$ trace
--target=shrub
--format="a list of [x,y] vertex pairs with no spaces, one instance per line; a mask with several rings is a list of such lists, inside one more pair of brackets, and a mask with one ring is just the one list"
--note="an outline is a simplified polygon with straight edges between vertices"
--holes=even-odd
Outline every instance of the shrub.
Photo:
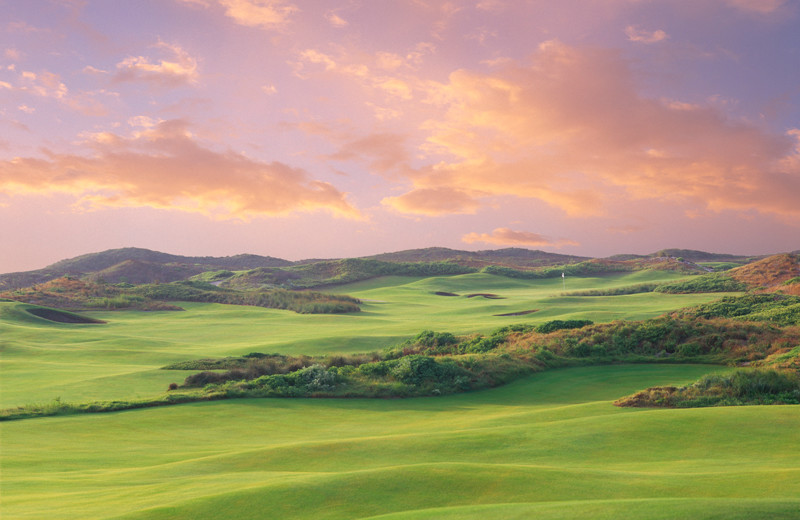
[[739,292],[747,290],[747,286],[725,274],[719,273],[711,273],[713,274],[702,275],[686,280],[662,284],[655,288],[655,292],[674,294],[725,292]]
[[539,325],[535,329],[535,331],[541,333],[549,333],[557,330],[581,328],[594,323],[589,320],[552,320]]

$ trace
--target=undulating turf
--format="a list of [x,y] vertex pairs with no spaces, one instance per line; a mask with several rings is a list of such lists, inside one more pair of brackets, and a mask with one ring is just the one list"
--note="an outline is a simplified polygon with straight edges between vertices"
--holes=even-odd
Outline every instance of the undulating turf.
[[[562,297],[563,280],[519,280],[484,274],[428,278],[389,277],[339,287],[334,290],[363,299],[362,312],[343,315],[302,315],[287,311],[217,304],[180,303],[187,311],[111,311],[83,313],[108,323],[87,325],[55,323],[21,311],[16,303],[0,303],[0,345],[1,353],[0,408],[46,402],[58,398],[71,402],[144,397],[162,393],[171,382],[181,382],[186,375],[158,368],[180,361],[253,352],[299,354],[351,353],[381,350],[427,329],[457,333],[487,332],[512,323],[539,323],[554,319],[588,319],[598,323],[620,319],[645,319],[673,309],[718,299],[720,294],[672,295],[651,293],[608,297]],[[566,278],[567,290],[606,288],[680,277],[670,272],[643,271],[619,275],[590,278]],[[496,294],[502,298],[465,297],[475,293]],[[521,316],[495,316],[534,309],[538,311]],[[436,296],[437,291],[455,292],[459,297]]]
[[492,390],[446,397],[399,400],[308,400],[268,399],[205,403],[115,413],[3,422],[3,509],[8,518],[52,518],[55,510],[62,519],[120,518],[151,519],[373,518],[593,518],[798,518],[800,507],[800,413],[797,406],[749,407],[675,410],[616,409],[610,400],[648,385],[685,383],[719,368],[693,365],[645,365],[576,368],[550,371]]
[[[721,368],[695,365],[640,365],[573,368],[543,372],[496,389],[442,397],[410,399],[243,399],[118,412],[0,422],[1,505],[3,519],[260,519],[597,518],[800,519],[800,407],[786,406],[669,410],[620,409],[612,401],[649,386],[686,384]],[[20,310],[17,303],[0,301],[0,402],[5,407],[60,398],[66,401],[130,399],[161,393],[169,382],[180,382],[186,373],[158,369],[173,362],[254,352],[304,354],[376,351],[427,329],[457,333],[486,332],[511,323],[540,323],[554,319],[644,319],[675,309],[716,299],[721,295],[638,294],[608,297],[564,297],[561,279],[525,281],[477,274],[442,278],[384,278],[335,289],[363,299],[363,312],[345,315],[300,315],[287,311],[209,304],[186,304],[186,312],[87,312],[106,324],[68,324],[49,322]],[[611,288],[678,277],[671,273],[640,272],[598,278],[566,279],[566,291]],[[475,293],[495,294],[501,298],[465,297]],[[536,309],[525,316],[494,316]],[[434,292],[450,292],[460,296],[437,296]]]

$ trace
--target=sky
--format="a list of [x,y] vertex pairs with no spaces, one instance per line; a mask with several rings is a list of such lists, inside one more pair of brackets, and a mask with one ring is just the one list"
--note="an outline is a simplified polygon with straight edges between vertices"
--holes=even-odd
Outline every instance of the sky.
[[36,269],[65,258],[118,247],[142,247],[175,254],[217,256],[251,253],[290,259],[352,257],[433,246],[472,250],[518,247],[593,257],[681,248],[750,255],[800,250],[800,0],[12,0],[0,2],[0,273]]

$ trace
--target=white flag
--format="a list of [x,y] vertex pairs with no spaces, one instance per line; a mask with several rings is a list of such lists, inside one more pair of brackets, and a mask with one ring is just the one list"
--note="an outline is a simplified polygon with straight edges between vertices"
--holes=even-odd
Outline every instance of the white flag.
[[566,277],[565,276],[565,274],[563,271],[562,273],[562,278]]

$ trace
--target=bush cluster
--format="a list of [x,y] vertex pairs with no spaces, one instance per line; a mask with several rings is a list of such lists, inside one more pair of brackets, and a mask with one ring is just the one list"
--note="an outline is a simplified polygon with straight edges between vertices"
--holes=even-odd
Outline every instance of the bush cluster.
[[794,325],[800,325],[800,297],[777,294],[749,294],[741,296],[732,296],[724,297],[719,300],[684,310],[680,314],[686,316],[695,316],[701,318],[713,318],[717,317],[732,318],[740,320],[765,321],[771,322],[781,326]]
[[768,369],[740,370],[724,375],[715,374],[707,375],[691,385],[683,387],[654,387],[620,399],[614,403],[620,406],[651,407],[688,407],[766,404],[800,404],[800,375],[795,371]]
[[359,300],[345,295],[335,295],[316,292],[301,292],[279,289],[260,291],[239,291],[221,288],[205,282],[195,281],[182,281],[163,284],[149,284],[136,287],[135,293],[150,299],[166,301],[185,301],[255,306],[278,309],[292,310],[299,313],[343,313],[360,311]]
[[712,273],[710,274],[697,276],[691,279],[661,284],[654,289],[655,292],[674,294],[705,293],[722,292],[742,292],[747,290],[747,286],[725,274],[721,273]]
[[581,328],[593,324],[593,322],[589,320],[552,320],[534,327],[536,332],[546,334],[559,330],[574,329]]
[[236,274],[224,283],[232,287],[267,287],[282,286],[292,288],[311,288],[349,283],[384,276],[410,276],[427,277],[465,274],[476,272],[477,269],[452,262],[391,262],[362,258],[350,258],[341,260],[323,261],[281,268],[262,268]]
[[577,291],[562,293],[562,296],[578,296],[582,297],[609,296],[617,296],[652,292],[663,283],[662,282],[644,283],[620,287],[614,288]]
[[495,265],[485,266],[481,272],[510,278],[525,279],[533,279],[556,278],[562,276],[563,273],[568,276],[583,276],[633,271],[635,269],[634,265],[617,262],[606,263],[598,262],[587,261],[570,264],[542,267],[529,270],[524,270],[516,269],[504,266]]

